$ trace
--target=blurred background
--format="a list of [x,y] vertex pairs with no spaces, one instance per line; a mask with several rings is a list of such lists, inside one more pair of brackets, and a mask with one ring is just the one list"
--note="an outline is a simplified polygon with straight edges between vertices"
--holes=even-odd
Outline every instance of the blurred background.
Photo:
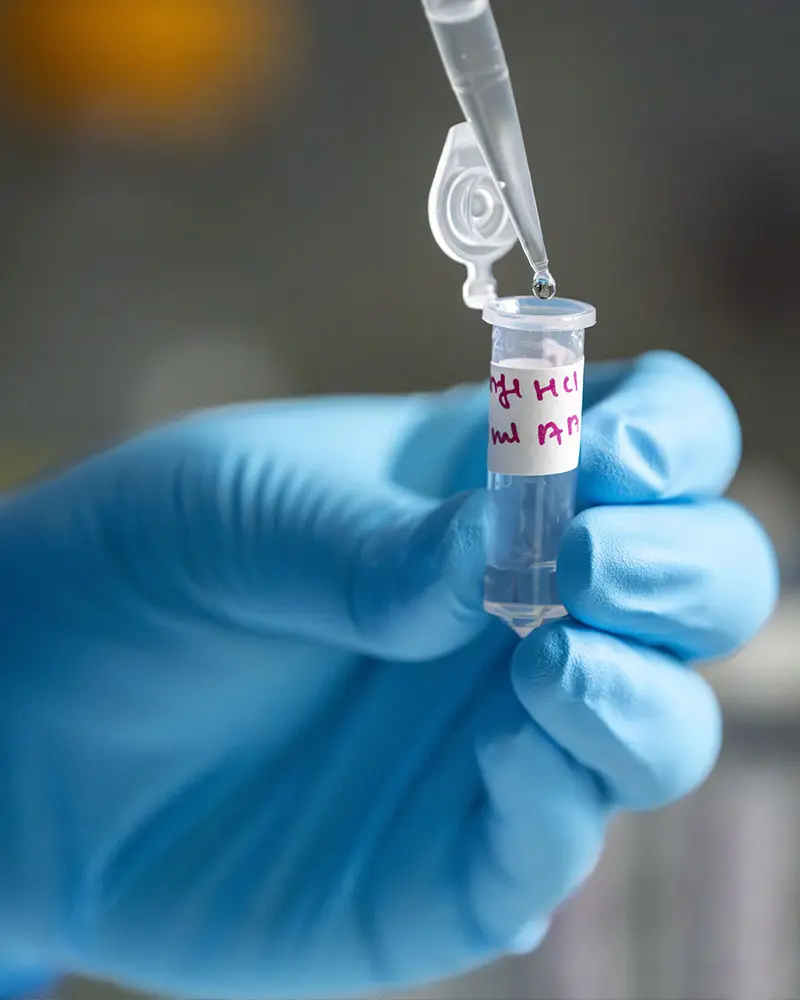
[[[350,391],[410,391],[481,379],[486,373],[489,330],[461,304],[462,271],[439,252],[427,229],[426,198],[447,130],[459,117],[416,0],[4,0],[0,10],[0,477],[4,486],[187,408],[253,398]],[[667,813],[621,823],[589,889],[565,908],[541,952],[426,993],[441,1000],[762,1000],[800,996],[800,480],[797,307],[792,298],[800,267],[800,9],[795,0],[599,4],[591,0],[495,0],[495,10],[512,68],[550,253],[561,292],[596,303],[600,322],[588,339],[587,355],[597,359],[671,347],[707,366],[731,393],[743,420],[746,459],[733,492],[765,521],[780,551],[786,592],[779,614],[754,648],[713,673],[729,715],[723,764],[704,789]],[[501,266],[503,293],[526,292],[530,278],[520,251]],[[78,1000],[115,996],[103,986],[72,982],[63,993]]]

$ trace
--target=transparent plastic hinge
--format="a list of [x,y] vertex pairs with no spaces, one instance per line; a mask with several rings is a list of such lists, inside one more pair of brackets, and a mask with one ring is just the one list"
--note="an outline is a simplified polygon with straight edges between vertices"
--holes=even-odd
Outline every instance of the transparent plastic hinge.
[[429,218],[431,230],[438,245],[447,256],[464,265],[467,271],[467,279],[463,289],[464,302],[471,309],[482,309],[497,296],[497,286],[493,271],[494,264],[507,255],[517,242],[518,236],[476,139],[471,125],[465,122],[454,126],[449,132],[431,189],[429,200]]

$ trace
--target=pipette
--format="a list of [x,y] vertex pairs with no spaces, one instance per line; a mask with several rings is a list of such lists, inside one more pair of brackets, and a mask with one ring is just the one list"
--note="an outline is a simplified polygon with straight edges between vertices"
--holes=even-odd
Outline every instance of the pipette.
[[549,299],[555,295],[556,285],[551,274],[521,128],[507,63],[489,0],[421,0],[449,79],[505,206],[520,243],[534,272],[533,291],[536,298]]

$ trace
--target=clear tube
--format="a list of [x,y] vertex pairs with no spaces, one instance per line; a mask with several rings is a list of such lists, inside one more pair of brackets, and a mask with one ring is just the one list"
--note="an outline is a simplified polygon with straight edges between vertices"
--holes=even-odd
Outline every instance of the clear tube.
[[484,316],[492,325],[492,422],[489,450],[488,499],[488,546],[485,582],[485,608],[524,637],[547,620],[567,615],[558,593],[556,566],[561,542],[575,512],[580,422],[582,415],[582,389],[585,328],[595,323],[593,307],[556,298],[545,303],[533,298],[503,299],[486,308]]

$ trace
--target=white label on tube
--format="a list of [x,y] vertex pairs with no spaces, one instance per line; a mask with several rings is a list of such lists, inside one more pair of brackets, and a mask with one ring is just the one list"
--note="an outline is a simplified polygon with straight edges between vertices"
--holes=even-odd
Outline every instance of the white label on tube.
[[499,474],[529,476],[544,476],[564,473],[575,469],[579,465],[582,415],[584,361],[561,367],[548,367],[545,362],[534,359],[518,358],[491,365],[490,394],[490,434],[488,460],[488,471]]

